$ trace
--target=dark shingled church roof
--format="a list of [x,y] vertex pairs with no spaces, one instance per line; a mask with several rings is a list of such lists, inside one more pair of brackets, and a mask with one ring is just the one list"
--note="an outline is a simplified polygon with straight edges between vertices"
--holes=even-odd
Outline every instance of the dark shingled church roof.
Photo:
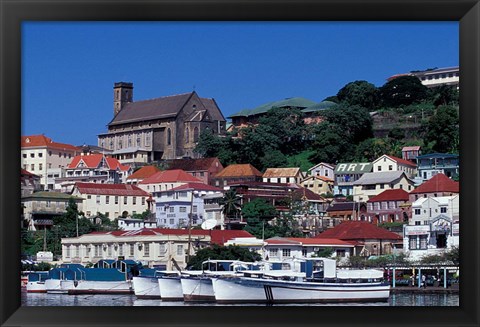
[[[175,117],[192,97],[198,97],[195,91],[188,93],[163,97],[126,103],[123,108],[113,119],[109,124],[109,126],[140,121]],[[225,121],[224,117],[213,99],[199,98],[204,107],[197,108],[200,110],[208,110],[212,119],[217,120]]]

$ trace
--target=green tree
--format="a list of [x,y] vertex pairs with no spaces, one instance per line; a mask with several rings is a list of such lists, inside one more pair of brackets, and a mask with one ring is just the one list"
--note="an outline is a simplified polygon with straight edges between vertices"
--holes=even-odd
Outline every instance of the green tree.
[[378,91],[376,86],[366,81],[355,81],[347,84],[337,93],[337,97],[340,102],[343,102],[350,106],[353,105],[358,105],[367,108],[371,110],[375,109],[378,105],[379,100],[378,97]]
[[187,269],[194,270],[202,270],[202,262],[209,260],[236,260],[248,262],[253,262],[261,260],[260,254],[238,246],[226,246],[213,245],[213,246],[198,250],[195,255],[191,257],[187,264]]
[[431,100],[436,107],[440,106],[453,105],[459,105],[459,93],[455,86],[442,85],[437,87],[429,89],[430,93]]
[[390,141],[386,139],[376,138],[369,138],[360,143],[356,148],[355,160],[363,162],[371,162],[378,158],[382,155],[385,154],[389,155],[393,155],[392,150],[392,145]]
[[238,219],[241,211],[241,202],[240,204],[241,199],[240,198],[237,194],[236,190],[231,188],[226,192],[225,193],[223,197],[220,201],[219,203],[222,207],[222,211],[224,215],[227,219]]
[[436,114],[432,116],[426,125],[425,124],[426,129],[425,142],[434,142],[433,149],[434,151],[442,153],[458,152],[459,140],[459,116],[456,108],[451,106],[440,106],[437,110]]
[[411,104],[420,102],[428,98],[428,88],[422,84],[420,80],[417,77],[408,75],[410,76],[401,76],[393,79],[384,84],[379,90],[380,99],[383,106],[397,108],[401,106],[406,106]]
[[258,238],[267,238],[275,236],[275,230],[272,225],[268,224],[268,222],[277,216],[277,212],[274,206],[268,203],[265,199],[260,198],[256,198],[251,201],[244,204],[242,210],[242,215],[246,220],[247,224],[244,229],[253,235]]

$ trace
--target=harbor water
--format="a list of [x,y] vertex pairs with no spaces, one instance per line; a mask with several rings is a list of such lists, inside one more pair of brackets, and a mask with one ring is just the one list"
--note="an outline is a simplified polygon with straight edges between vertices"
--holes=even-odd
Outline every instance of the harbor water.
[[[137,299],[135,295],[110,295],[106,294],[88,295],[72,295],[60,294],[38,293],[28,293],[22,288],[21,302],[22,306],[235,306],[236,304],[229,305],[212,303],[195,303],[173,302],[163,301],[159,299]],[[357,303],[346,303],[309,304],[309,306],[459,306],[459,294],[443,293],[444,294],[424,293],[407,293],[391,294],[387,302]],[[305,306],[305,304],[276,304],[273,306],[291,306],[300,305]],[[237,304],[243,306],[258,306],[263,304]],[[263,306],[268,306],[264,303]]]

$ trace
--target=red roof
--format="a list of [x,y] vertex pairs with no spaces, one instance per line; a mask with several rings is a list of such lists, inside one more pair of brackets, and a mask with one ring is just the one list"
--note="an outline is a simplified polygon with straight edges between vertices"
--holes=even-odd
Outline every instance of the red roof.
[[[191,229],[191,236],[211,236],[211,243],[222,245],[230,240],[235,238],[248,237],[254,237],[249,233],[242,230],[213,230]],[[127,231],[96,232],[89,233],[92,234],[110,234],[116,236],[134,236],[157,235],[188,235],[188,229],[175,229],[153,228],[151,229],[147,228],[143,228],[143,229]]]
[[32,173],[22,168],[21,169],[21,176],[25,176],[38,177],[39,179],[39,176]]
[[85,194],[111,195],[132,196],[150,196],[150,194],[144,191],[137,186],[129,184],[109,184],[91,183],[87,183],[77,182],[75,185],[78,189],[80,193]]
[[374,197],[369,199],[367,202],[372,202],[391,201],[408,201],[409,199],[409,193],[405,191],[402,189],[393,189],[389,190],[386,190]]
[[186,184],[176,187],[170,190],[170,191],[187,190],[194,189],[192,190],[205,191],[212,191],[223,192],[223,189],[222,189],[212,186],[202,183],[186,183]]
[[336,245],[351,246],[352,244],[341,240],[332,238],[330,239],[326,238],[322,239],[316,238],[273,238],[265,240],[268,244],[275,245],[275,244],[282,245]]
[[215,177],[215,178],[236,177],[248,177],[253,176],[262,177],[263,175],[260,171],[251,165],[249,164],[231,164],[218,173]]
[[175,170],[170,170],[160,171],[147,178],[143,180],[140,184],[145,184],[166,183],[179,183],[183,182],[187,183],[189,182],[202,183],[201,180],[182,170],[177,169]]
[[78,147],[68,144],[53,142],[51,138],[47,137],[44,135],[32,135],[30,136],[21,136],[21,147],[43,147],[59,149],[61,150],[80,151]]
[[338,239],[345,241],[349,240],[372,239],[401,240],[403,238],[395,233],[389,231],[385,229],[378,227],[372,223],[361,221],[345,221],[335,227],[327,230],[316,236],[316,238],[329,239],[333,238]]
[[409,193],[412,194],[427,193],[444,192],[448,192],[459,193],[459,183],[451,179],[444,174],[440,173],[435,175],[430,179],[422,184],[414,190]]
[[416,164],[411,161],[400,158],[393,156],[389,155],[386,157],[388,157],[395,161],[399,164],[408,165],[406,166],[416,167]]
[[125,171],[131,168],[126,165],[122,165],[116,158],[107,157],[102,154],[91,154],[89,155],[78,155],[74,157],[68,166],[69,169],[73,169],[78,167],[81,162],[85,164],[87,168],[92,168],[90,169],[98,168],[103,158],[104,158],[110,170],[117,170],[117,169]]
[[162,170],[155,166],[145,166],[143,167],[142,167],[136,171],[131,175],[127,178],[127,180],[132,179],[144,179],[149,177]]

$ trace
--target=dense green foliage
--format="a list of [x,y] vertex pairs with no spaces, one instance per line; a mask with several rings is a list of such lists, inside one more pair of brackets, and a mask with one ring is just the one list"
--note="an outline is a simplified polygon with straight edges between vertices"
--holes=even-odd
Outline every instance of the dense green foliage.
[[248,250],[248,249],[237,246],[226,246],[213,245],[213,246],[198,250],[195,255],[191,257],[187,264],[187,269],[192,270],[202,270],[202,262],[209,260],[238,260],[248,262],[252,262],[261,260],[260,254]]
[[[371,161],[383,154],[401,157],[401,150],[403,146],[421,145],[423,155],[434,152],[451,153],[458,153],[459,143],[458,90],[448,86],[427,89],[415,76],[401,76],[387,82],[379,88],[366,81],[355,81],[347,84],[334,96],[329,97],[324,100],[336,102],[336,106],[316,112],[321,119],[320,123],[307,125],[304,121],[305,113],[295,108],[273,108],[258,119],[258,124],[230,133],[225,137],[220,137],[207,130],[201,135],[195,151],[206,157],[218,157],[224,166],[234,163],[250,163],[261,171],[271,167],[301,167],[303,172],[317,163],[324,162],[333,163],[359,161]],[[374,122],[371,115],[373,111],[380,119]],[[378,134],[377,130],[384,131]]]

